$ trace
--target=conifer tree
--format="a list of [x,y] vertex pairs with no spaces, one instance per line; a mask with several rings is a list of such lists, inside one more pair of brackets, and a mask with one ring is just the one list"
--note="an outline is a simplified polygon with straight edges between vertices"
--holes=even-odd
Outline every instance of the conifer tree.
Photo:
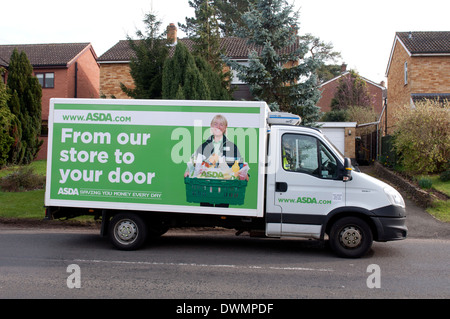
[[139,40],[133,40],[129,35],[127,38],[131,49],[134,51],[135,55],[130,62],[130,73],[134,81],[135,87],[131,88],[126,87],[122,82],[120,85],[122,90],[130,97],[138,99],[160,99],[162,95],[162,69],[164,62],[168,55],[169,50],[167,45],[168,43],[163,33],[159,32],[162,22],[157,19],[156,15],[152,13],[147,13],[143,21],[145,24],[146,29],[145,33],[139,30],[135,32]]
[[162,83],[162,95],[163,99],[169,99],[182,98],[189,100],[204,100],[211,99],[209,88],[207,83],[197,67],[194,58],[185,45],[181,43],[177,43],[173,57],[166,60],[164,64]]
[[226,58],[227,64],[237,71],[239,78],[250,86],[251,92],[256,99],[266,101],[273,110],[286,111],[301,115],[303,123],[307,125],[312,124],[318,120],[320,116],[319,108],[315,105],[320,96],[317,86],[316,68],[321,64],[316,58],[306,56],[309,50],[307,43],[302,42],[297,35],[299,30],[298,23],[298,12],[293,12],[293,6],[288,4],[285,0],[258,0],[256,4],[250,3],[250,10],[242,16],[244,27],[238,29],[237,34],[243,38],[247,38],[249,43],[261,48],[260,54],[255,50],[249,54],[249,66],[242,65]]
[[[10,130],[14,116],[10,111],[8,107],[4,106],[0,106],[0,168],[6,165],[8,160],[10,149],[14,142],[14,138],[10,134]],[[0,87],[0,96],[2,90]],[[2,84],[0,80],[0,86]],[[1,105],[1,100],[0,103]]]
[[221,72],[223,63],[220,57],[221,56],[220,47],[220,30],[217,18],[217,11],[211,0],[190,0],[189,3],[190,7],[194,8],[195,16],[190,18],[186,17],[186,25],[178,23],[180,27],[194,43],[193,48],[193,54],[203,57],[208,63],[210,63],[214,70]]
[[223,35],[228,36],[234,36],[235,32],[235,26],[242,27],[243,23],[241,18],[242,14],[248,11],[250,3],[256,3],[258,0],[213,0],[214,5],[217,9],[218,13],[219,26]]
[[223,80],[222,76],[213,70],[210,64],[203,58],[199,56],[195,56],[194,58],[196,65],[206,82],[208,86],[210,93],[210,98],[213,100],[232,100],[229,90],[224,87]]
[[[225,51],[221,46],[220,28],[218,18],[218,10],[213,0],[190,0],[189,5],[194,8],[195,16],[190,18],[186,17],[186,24],[179,24],[179,26],[188,36],[193,42],[193,46],[192,55],[200,57],[207,61],[220,80],[213,85],[217,86],[214,90],[220,91],[219,98],[214,98],[215,93],[211,95],[213,99],[231,99],[229,80],[230,78],[230,73],[224,73],[224,62],[221,57]],[[213,89],[212,84],[209,89]]]
[[[7,164],[8,159],[10,150],[14,142],[14,138],[12,137],[14,130],[17,125],[16,117],[12,114],[7,104],[10,97],[7,91],[4,83],[0,79],[0,168]],[[6,71],[0,67],[0,76]]]
[[36,156],[42,143],[39,139],[41,128],[41,120],[42,109],[41,105],[42,89],[37,79],[33,74],[33,68],[24,52],[19,53],[15,48],[12,54],[10,60],[7,86],[10,97],[8,103],[11,113],[15,115],[19,123],[19,126],[14,144],[10,151],[9,162],[17,164],[29,164]]

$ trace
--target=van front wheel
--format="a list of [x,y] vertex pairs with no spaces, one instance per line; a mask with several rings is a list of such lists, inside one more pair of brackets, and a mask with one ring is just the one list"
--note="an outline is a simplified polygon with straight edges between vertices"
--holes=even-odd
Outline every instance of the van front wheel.
[[329,235],[330,247],[338,256],[349,258],[358,258],[366,254],[372,246],[373,238],[372,232],[368,224],[363,220],[359,218],[350,216],[352,217],[345,217],[338,220],[333,224]]

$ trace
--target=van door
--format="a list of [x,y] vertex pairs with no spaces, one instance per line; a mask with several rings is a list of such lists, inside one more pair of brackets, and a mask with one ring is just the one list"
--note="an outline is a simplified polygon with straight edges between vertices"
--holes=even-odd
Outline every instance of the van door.
[[319,238],[322,225],[325,221],[327,213],[340,206],[345,206],[345,184],[339,177],[339,163],[336,157],[324,143],[314,135],[292,133],[287,130],[278,135],[280,142],[279,164],[276,169],[274,204],[281,207],[281,236],[295,236]]

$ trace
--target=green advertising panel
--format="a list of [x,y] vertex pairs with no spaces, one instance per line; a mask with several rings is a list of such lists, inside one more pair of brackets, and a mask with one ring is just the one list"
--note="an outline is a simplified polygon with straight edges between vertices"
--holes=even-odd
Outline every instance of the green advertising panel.
[[49,144],[46,201],[46,206],[58,206],[131,209],[157,211],[202,212],[204,206],[227,207],[231,214],[239,214],[242,210],[247,215],[260,215],[262,207],[263,178],[260,160],[264,155],[265,106],[260,103],[237,102],[149,101],[123,100],[102,100],[56,99],[51,101],[51,112],[49,122]]

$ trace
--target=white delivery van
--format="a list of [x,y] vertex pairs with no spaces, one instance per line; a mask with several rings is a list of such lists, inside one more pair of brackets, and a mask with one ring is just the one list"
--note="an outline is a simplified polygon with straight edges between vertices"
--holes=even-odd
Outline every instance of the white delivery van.
[[401,195],[392,187],[353,168],[348,158],[344,158],[318,129],[299,126],[300,118],[296,115],[269,111],[265,102],[210,101],[70,99],[52,99],[50,103],[47,176],[45,202],[47,219],[91,215],[102,220],[101,234],[108,237],[117,249],[130,250],[139,248],[149,236],[160,236],[173,227],[222,227],[244,231],[263,231],[267,237],[295,237],[328,240],[336,255],[347,257],[361,257],[370,249],[373,241],[388,241],[406,238],[405,205]]

